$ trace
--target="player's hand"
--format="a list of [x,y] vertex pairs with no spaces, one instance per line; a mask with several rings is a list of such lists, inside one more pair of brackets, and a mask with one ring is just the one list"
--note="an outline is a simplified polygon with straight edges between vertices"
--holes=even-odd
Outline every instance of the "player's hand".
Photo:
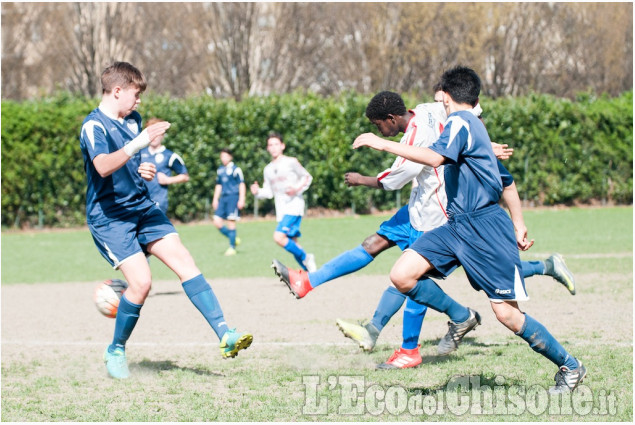
[[509,158],[513,155],[513,148],[508,148],[508,144],[500,144],[493,142],[491,142],[492,147],[496,157],[500,160],[505,160]]
[[258,191],[259,191],[260,187],[257,181],[255,181],[250,187],[250,189],[253,195],[257,195]]
[[212,203],[212,207],[214,211],[215,209],[215,212],[218,208],[219,202],[218,200],[213,200]]
[[157,180],[160,185],[168,185],[169,183],[169,177],[165,174],[161,172],[157,172],[156,174]]
[[534,239],[528,240],[527,235],[528,232],[526,226],[522,225],[515,226],[516,236],[518,249],[522,251],[526,251],[532,247],[534,243]]
[[171,124],[166,121],[162,121],[151,125],[146,128],[149,137],[151,142],[157,138],[164,135],[166,131],[170,128]]
[[239,199],[237,203],[237,207],[240,211],[241,210],[244,208],[245,204],[245,200],[243,199]]
[[142,162],[138,168],[138,172],[144,180],[149,181],[153,180],[155,176],[156,172],[156,165],[150,162]]
[[367,146],[373,149],[381,151],[384,150],[385,143],[389,143],[389,142],[379,137],[372,133],[364,133],[356,138],[353,144],[353,148],[356,149],[360,147]]
[[354,172],[348,172],[346,173],[345,174],[345,182],[347,186],[358,186],[361,184],[360,181],[361,174]]

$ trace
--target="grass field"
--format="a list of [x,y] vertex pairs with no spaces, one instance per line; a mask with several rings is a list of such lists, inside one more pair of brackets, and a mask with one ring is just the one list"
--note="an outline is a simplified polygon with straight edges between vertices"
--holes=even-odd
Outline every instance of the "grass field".
[[[101,279],[118,276],[98,254],[87,230],[2,232],[2,421],[511,421],[633,421],[633,208],[543,209],[524,212],[535,246],[521,258],[532,260],[560,251],[577,278],[578,294],[573,297],[547,276],[526,279],[531,300],[521,307],[546,325],[571,353],[581,358],[590,372],[582,389],[574,398],[549,399],[543,390],[552,384],[556,368],[496,322],[483,294],[472,291],[461,270],[439,284],[458,301],[476,308],[483,316],[483,325],[470,334],[456,354],[446,357],[436,357],[436,345],[447,329],[445,316],[428,311],[421,336],[423,366],[410,370],[376,371],[374,365],[384,361],[400,343],[400,312],[385,328],[373,353],[364,354],[334,327],[335,318],[369,319],[387,282],[386,275],[400,251],[386,252],[364,270],[323,286],[302,300],[294,300],[268,267],[273,257],[293,266],[293,258],[272,242],[273,221],[244,221],[238,227],[243,242],[236,257],[222,257],[226,242],[211,224],[178,225],[179,234],[216,291],[230,324],[254,333],[254,345],[234,360],[220,360],[215,337],[186,297],[172,274],[154,258],[151,262],[156,283],[127,348],[132,377],[123,383],[108,378],[100,358],[112,335],[113,321],[99,315],[90,301],[93,288]],[[342,218],[304,219],[302,245],[316,254],[318,265],[357,245],[377,228],[386,215]]]

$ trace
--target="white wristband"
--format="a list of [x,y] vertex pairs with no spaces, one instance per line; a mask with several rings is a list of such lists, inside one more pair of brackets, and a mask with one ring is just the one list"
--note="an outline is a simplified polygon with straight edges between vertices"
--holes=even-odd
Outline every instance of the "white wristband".
[[123,148],[126,154],[131,157],[137,153],[137,152],[146,147],[150,144],[150,141],[147,129],[142,131],[139,135],[128,143]]

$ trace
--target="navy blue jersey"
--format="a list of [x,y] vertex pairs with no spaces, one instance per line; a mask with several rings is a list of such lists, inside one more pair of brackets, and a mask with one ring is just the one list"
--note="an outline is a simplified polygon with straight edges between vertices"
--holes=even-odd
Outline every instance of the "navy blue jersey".
[[499,165],[491,146],[491,142],[484,125],[471,111],[458,111],[449,115],[443,132],[438,140],[429,148],[445,157],[444,172],[446,191],[448,202],[447,211],[449,216],[476,211],[498,202],[501,196],[503,187]]
[[117,151],[141,133],[142,129],[141,124],[141,116],[135,111],[121,120],[106,115],[100,108],[96,108],[87,116],[82,125],[80,136],[80,146],[84,161],[84,166],[87,177],[86,208],[87,222],[97,224],[125,218],[137,212],[139,208],[152,207],[147,186],[137,171],[142,159],[139,154],[134,155],[119,169],[107,177],[101,177],[93,165],[94,158],[101,154],[109,154]]
[[506,169],[500,161],[496,161],[498,162],[498,168],[500,173],[503,186],[503,187],[507,187],[511,185],[514,181],[513,177],[510,172]]
[[217,171],[217,175],[216,184],[222,186],[221,197],[239,194],[239,187],[241,183],[244,183],[243,171],[232,162],[231,162],[224,166],[220,166]]
[[[176,175],[183,174],[187,174],[188,172],[183,160],[179,155],[168,149],[164,146],[160,146],[156,151],[151,151],[149,146],[140,151],[141,162],[151,162],[155,164],[157,173],[161,172],[168,176],[172,176],[172,171]],[[146,181],[152,200],[158,204],[164,212],[167,212],[168,202],[168,186],[159,184],[157,176],[151,181]]]

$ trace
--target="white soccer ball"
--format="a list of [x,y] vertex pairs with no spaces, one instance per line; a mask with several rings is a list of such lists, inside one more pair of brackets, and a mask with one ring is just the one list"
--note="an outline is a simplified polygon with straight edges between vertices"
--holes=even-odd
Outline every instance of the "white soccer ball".
[[99,284],[96,288],[94,294],[94,301],[98,311],[107,317],[112,318],[116,317],[119,304],[122,295],[128,287],[128,285],[126,281],[118,279],[109,279]]

